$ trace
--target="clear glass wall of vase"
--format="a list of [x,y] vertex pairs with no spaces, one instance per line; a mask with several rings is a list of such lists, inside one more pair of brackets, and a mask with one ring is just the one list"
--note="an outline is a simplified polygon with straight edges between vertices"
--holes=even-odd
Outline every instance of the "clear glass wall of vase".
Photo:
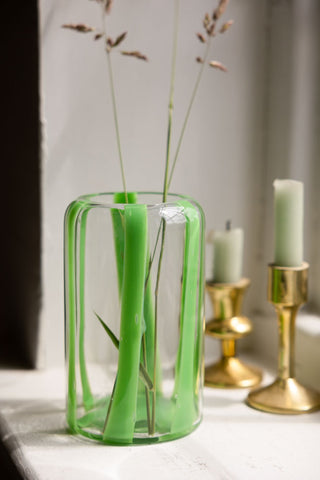
[[67,380],[67,421],[71,431],[106,444],[125,445],[166,441],[181,437],[193,431],[202,419],[204,304],[204,215],[198,204],[188,197],[169,194],[166,203],[162,203],[162,193],[108,193],[82,196],[70,204],[65,214],[65,301]]

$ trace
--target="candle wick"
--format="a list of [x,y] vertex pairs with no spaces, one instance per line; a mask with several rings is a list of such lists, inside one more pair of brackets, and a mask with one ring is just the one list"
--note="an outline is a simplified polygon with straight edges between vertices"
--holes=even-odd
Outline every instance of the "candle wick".
[[231,220],[227,220],[226,223],[226,230],[229,231],[231,230]]

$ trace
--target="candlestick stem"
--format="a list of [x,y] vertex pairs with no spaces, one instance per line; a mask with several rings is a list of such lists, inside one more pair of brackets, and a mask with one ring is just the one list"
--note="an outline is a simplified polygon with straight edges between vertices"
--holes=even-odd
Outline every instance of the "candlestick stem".
[[222,348],[222,353],[223,357],[229,358],[230,357],[234,357],[236,354],[235,340],[222,340],[221,344]]
[[279,342],[278,359],[278,370],[277,377],[271,385],[250,392],[247,399],[247,403],[254,408],[271,413],[288,414],[295,414],[311,412],[320,409],[320,395],[313,390],[302,386],[295,378],[295,320],[299,308],[307,299],[307,275],[309,265],[305,262],[299,267],[281,267],[273,265],[269,265],[268,300],[274,305],[278,319]]
[[278,317],[279,339],[278,366],[278,378],[285,380],[289,378],[294,378],[295,342],[295,321],[298,307],[278,307],[276,309]]

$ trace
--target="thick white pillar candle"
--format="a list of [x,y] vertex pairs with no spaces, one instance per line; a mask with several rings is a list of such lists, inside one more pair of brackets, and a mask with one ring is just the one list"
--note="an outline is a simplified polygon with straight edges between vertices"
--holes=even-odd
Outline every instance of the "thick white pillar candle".
[[303,261],[303,183],[295,180],[274,180],[274,243],[275,247],[274,254],[274,263],[279,266],[294,267],[301,265]]
[[217,283],[231,283],[238,282],[241,278],[242,274],[243,252],[243,230],[239,228],[234,229],[227,229],[227,230],[214,233],[213,246],[213,281]]

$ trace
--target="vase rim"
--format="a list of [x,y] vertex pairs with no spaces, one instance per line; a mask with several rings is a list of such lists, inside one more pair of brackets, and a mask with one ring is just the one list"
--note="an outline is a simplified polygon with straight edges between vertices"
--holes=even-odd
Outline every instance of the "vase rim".
[[[135,192],[128,192],[128,195],[137,194],[138,200],[136,203],[144,204],[148,207],[157,207],[162,205],[166,205],[175,204],[181,200],[187,200],[194,204],[198,205],[198,203],[192,198],[186,195],[173,193],[168,193],[166,202],[162,202],[162,197],[163,193],[154,191],[139,191]],[[115,207],[119,209],[124,208],[127,202],[114,202],[114,195],[124,192],[99,192],[95,193],[81,195],[75,200],[78,202],[85,202],[89,206],[97,206],[111,208]],[[145,198],[141,199],[144,201],[139,201],[139,197],[145,197]],[[150,197],[150,199],[146,198],[147,197]]]

